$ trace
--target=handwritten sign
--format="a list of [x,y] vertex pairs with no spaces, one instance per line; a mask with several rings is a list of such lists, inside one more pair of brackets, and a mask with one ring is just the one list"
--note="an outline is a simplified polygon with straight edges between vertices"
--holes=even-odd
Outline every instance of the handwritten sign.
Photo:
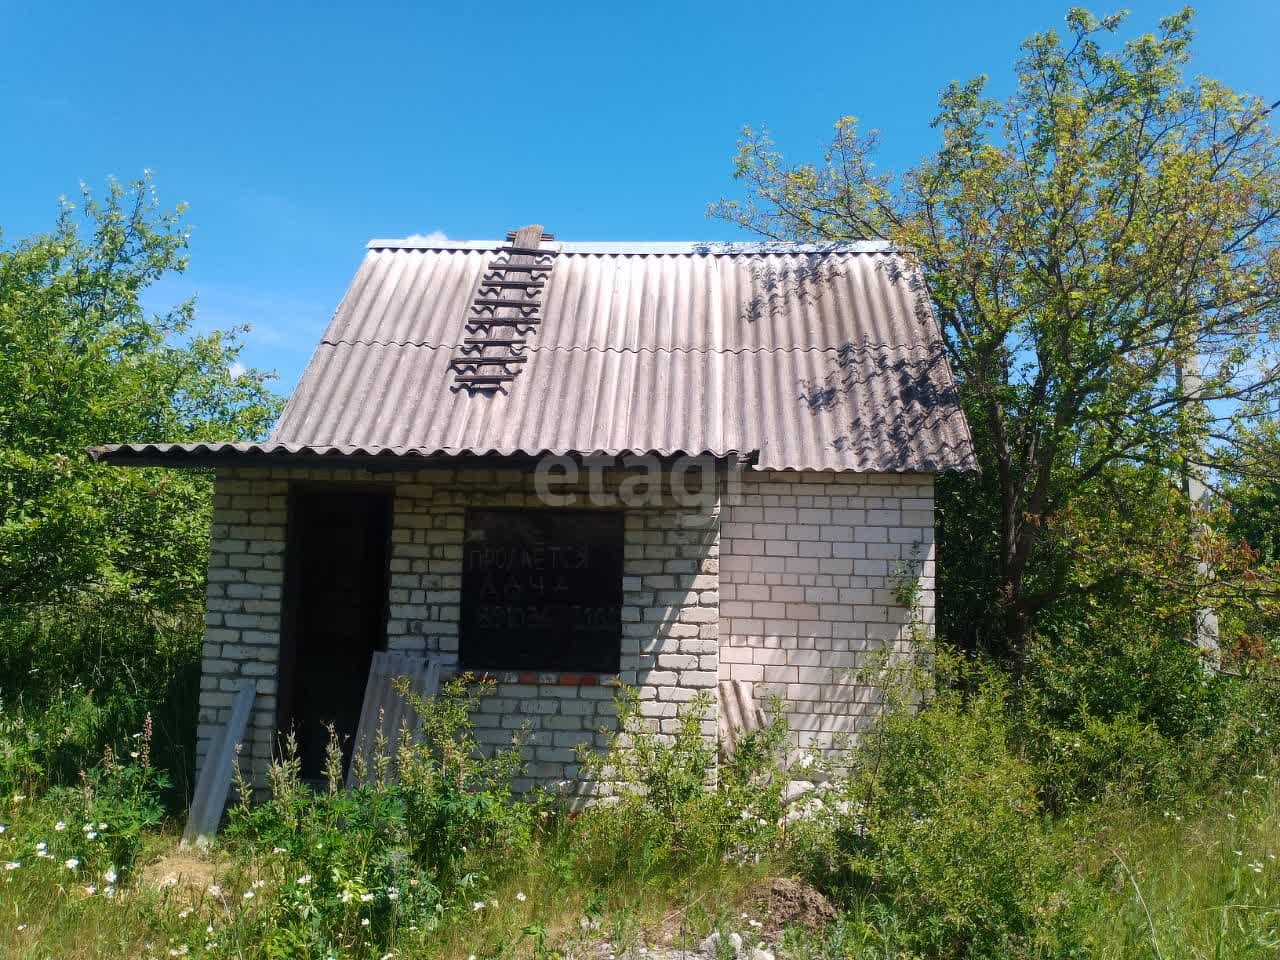
[[615,511],[539,509],[535,510],[472,510],[467,513],[463,563],[460,660],[465,669],[617,672],[620,660],[623,550],[623,516]]

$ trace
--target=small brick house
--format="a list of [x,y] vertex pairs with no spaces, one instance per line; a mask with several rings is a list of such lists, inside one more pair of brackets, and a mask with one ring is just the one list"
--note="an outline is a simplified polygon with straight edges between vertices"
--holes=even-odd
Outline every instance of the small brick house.
[[[797,743],[827,748],[858,731],[875,696],[851,675],[869,655],[911,643],[911,621],[929,631],[933,620],[935,475],[974,469],[972,445],[924,286],[909,262],[884,244],[566,243],[533,226],[498,241],[373,241],[270,438],[264,443],[126,444],[96,448],[94,458],[113,464],[213,468],[216,474],[198,738],[201,765],[238,682],[251,678],[258,692],[243,752],[259,785],[282,730],[296,730],[306,771],[318,771],[326,722],[353,734],[372,653],[384,649],[435,655],[452,671],[490,674],[499,682],[475,715],[480,739],[497,745],[525,726],[530,782],[573,781],[578,744],[601,744],[613,717],[611,680],[636,686],[645,715],[668,727],[682,703],[730,678],[781,698]],[[916,609],[899,603],[903,578],[915,584]]]

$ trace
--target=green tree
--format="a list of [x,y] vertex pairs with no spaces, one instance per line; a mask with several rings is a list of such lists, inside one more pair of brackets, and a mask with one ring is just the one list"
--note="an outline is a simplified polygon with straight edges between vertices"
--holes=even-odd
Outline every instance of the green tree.
[[[919,262],[977,440],[984,477],[954,486],[941,523],[983,545],[990,592],[967,600],[993,609],[998,626],[980,641],[1017,666],[1029,633],[1048,605],[1124,575],[1129,558],[1110,548],[1111,567],[1086,580],[1072,562],[1092,555],[1094,543],[1069,534],[1090,501],[1141,496],[1126,478],[1154,473],[1175,486],[1187,469],[1229,471],[1238,457],[1233,419],[1275,413],[1278,393],[1274,351],[1280,303],[1280,255],[1276,244],[1280,197],[1280,153],[1265,103],[1208,79],[1184,77],[1192,36],[1190,9],[1164,19],[1156,30],[1107,51],[1099,41],[1122,21],[1072,9],[1065,37],[1049,30],[1023,42],[1015,91],[1001,102],[986,95],[985,78],[949,85],[940,98],[938,151],[898,176],[877,172],[872,161],[877,134],[861,135],[853,118],[841,119],[821,164],[788,164],[766,135],[746,130],[734,171],[749,196],[712,205],[712,213],[768,236],[823,241],[853,238],[887,238]],[[962,523],[965,499],[980,491],[995,503],[975,510],[977,527]],[[1187,540],[1178,555],[1190,560],[1194,545]]]
[[211,497],[208,474],[185,471],[116,469],[92,464],[84,448],[105,442],[252,438],[262,435],[278,411],[278,401],[266,388],[267,375],[253,370],[231,372],[239,352],[238,331],[191,334],[196,304],[189,300],[166,312],[150,313],[142,303],[148,288],[163,276],[185,270],[188,237],[181,210],[161,211],[148,176],[127,188],[111,180],[105,198],[97,201],[85,187],[80,209],[64,201],[52,231],[0,246],[0,610],[122,593],[140,602],[169,607],[198,599],[204,576]]

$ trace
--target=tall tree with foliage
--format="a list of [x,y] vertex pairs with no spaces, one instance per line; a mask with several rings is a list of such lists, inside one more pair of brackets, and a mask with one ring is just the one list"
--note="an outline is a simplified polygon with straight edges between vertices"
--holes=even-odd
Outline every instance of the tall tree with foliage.
[[0,610],[116,595],[165,608],[197,600],[204,575],[211,496],[209,476],[191,472],[113,469],[89,463],[84,448],[105,442],[255,438],[263,434],[278,412],[278,401],[265,386],[269,376],[255,370],[232,371],[240,350],[236,331],[193,334],[194,301],[154,314],[143,303],[149,287],[162,277],[185,270],[188,236],[181,210],[161,211],[148,177],[127,187],[112,180],[100,201],[85,188],[80,208],[64,201],[52,231],[0,246]]
[[[766,134],[745,131],[735,170],[750,196],[715,204],[711,212],[767,236],[821,241],[888,238],[919,262],[976,437],[984,476],[973,482],[991,506],[973,501],[974,522],[959,525],[990,571],[990,606],[998,626],[985,640],[992,652],[1018,664],[1037,618],[1059,599],[1113,586],[1131,560],[1111,542],[1107,569],[1081,575],[1096,546],[1078,528],[1089,509],[1123,505],[1152,482],[1175,484],[1186,469],[1214,472],[1234,466],[1240,417],[1274,415],[1279,395],[1274,350],[1280,311],[1280,177],[1278,144],[1264,101],[1184,73],[1192,40],[1190,9],[1162,20],[1158,29],[1110,50],[1102,42],[1122,21],[1072,9],[1064,36],[1051,30],[1024,41],[1014,92],[1002,101],[987,96],[985,77],[947,87],[935,123],[942,140],[936,152],[899,176],[879,173],[872,163],[877,134],[861,135],[853,118],[841,119],[821,164],[787,164]],[[1196,524],[1181,516],[1181,559],[1194,552]]]

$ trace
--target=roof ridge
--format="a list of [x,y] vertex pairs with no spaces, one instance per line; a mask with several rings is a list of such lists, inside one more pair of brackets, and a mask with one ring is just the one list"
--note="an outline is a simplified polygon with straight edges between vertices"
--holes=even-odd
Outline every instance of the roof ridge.
[[[884,254],[896,252],[892,243],[882,240],[847,240],[820,242],[767,240],[763,241],[548,241],[539,250],[547,253],[573,255],[647,256],[652,255],[729,256],[812,253],[817,254],[851,253],[856,254]],[[370,239],[365,246],[369,250],[476,251],[498,251],[509,245],[506,240],[438,240],[410,237]]]

